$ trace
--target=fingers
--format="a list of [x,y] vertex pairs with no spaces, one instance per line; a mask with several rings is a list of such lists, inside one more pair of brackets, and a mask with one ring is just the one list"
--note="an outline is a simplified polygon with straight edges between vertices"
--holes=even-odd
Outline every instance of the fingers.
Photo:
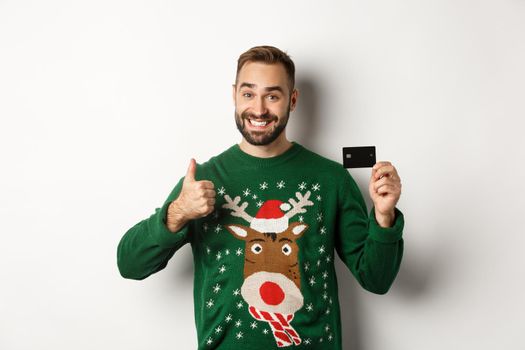
[[375,181],[371,184],[374,190],[375,191],[376,191],[381,187],[385,185],[388,185],[396,187],[400,187],[400,181],[398,180],[392,179],[394,178],[384,176],[384,177],[381,178]]
[[383,166],[390,165],[392,165],[391,162],[387,161],[381,161],[377,162],[373,167],[372,170],[376,170]]
[[396,168],[389,162],[377,162],[372,169],[372,179],[377,180],[382,178],[383,177],[388,177],[397,179],[398,177]]

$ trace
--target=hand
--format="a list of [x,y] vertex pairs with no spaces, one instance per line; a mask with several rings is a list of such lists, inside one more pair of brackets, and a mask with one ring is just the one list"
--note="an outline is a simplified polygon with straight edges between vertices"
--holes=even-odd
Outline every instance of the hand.
[[374,204],[376,220],[381,227],[389,227],[393,224],[395,216],[394,209],[400,197],[402,185],[396,169],[390,162],[377,162],[372,169],[371,179],[369,185],[369,193]]
[[185,176],[180,194],[176,200],[172,201],[168,208],[166,225],[171,232],[176,232],[190,220],[206,216],[213,212],[214,208],[216,195],[213,182],[205,180],[199,181],[195,181],[196,163],[192,157],[189,165],[186,176]]

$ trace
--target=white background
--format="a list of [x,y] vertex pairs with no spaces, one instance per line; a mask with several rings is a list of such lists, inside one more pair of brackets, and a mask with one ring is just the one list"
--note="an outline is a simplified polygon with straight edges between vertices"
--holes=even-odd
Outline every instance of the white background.
[[[271,44],[289,52],[296,64],[300,94],[298,110],[291,115],[288,137],[329,158],[340,161],[342,146],[376,145],[379,159],[392,161],[401,175],[404,190],[398,206],[406,214],[405,254],[400,273],[388,295],[376,296],[361,289],[346,268],[338,262],[345,350],[416,349],[525,349],[524,255],[525,163],[524,121],[525,115],[525,0],[304,1],[74,1],[0,1],[0,206],[1,224],[0,263],[0,349],[192,349],[196,347],[192,297],[193,269],[189,245],[176,254],[166,269],[140,282],[120,278],[116,263],[116,246],[127,229],[159,208],[194,156],[200,164],[242,139],[234,125],[231,91],[238,55],[254,45]],[[365,194],[370,169],[350,170]]]

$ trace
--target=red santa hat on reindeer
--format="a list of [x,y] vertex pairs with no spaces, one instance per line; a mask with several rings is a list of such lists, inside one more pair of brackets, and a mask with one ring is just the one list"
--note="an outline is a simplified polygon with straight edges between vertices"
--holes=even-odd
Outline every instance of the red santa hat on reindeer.
[[250,224],[250,228],[254,229],[262,233],[271,233],[269,232],[279,233],[283,232],[287,229],[289,224],[288,217],[283,212],[291,209],[291,205],[278,200],[268,200],[263,204]]

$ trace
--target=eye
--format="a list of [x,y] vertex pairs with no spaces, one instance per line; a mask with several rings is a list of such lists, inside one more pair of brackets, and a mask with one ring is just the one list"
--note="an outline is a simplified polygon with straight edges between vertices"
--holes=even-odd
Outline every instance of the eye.
[[269,94],[268,99],[272,101],[276,101],[280,98],[278,96],[274,95],[270,95]]
[[287,255],[288,257],[291,254],[292,250],[289,244],[285,244],[282,246],[282,250],[283,254]]
[[260,254],[262,251],[262,246],[258,243],[255,244],[251,246],[251,251],[256,254]]
[[252,97],[252,94],[247,92],[245,93],[243,93],[242,96],[246,98],[248,98]]

